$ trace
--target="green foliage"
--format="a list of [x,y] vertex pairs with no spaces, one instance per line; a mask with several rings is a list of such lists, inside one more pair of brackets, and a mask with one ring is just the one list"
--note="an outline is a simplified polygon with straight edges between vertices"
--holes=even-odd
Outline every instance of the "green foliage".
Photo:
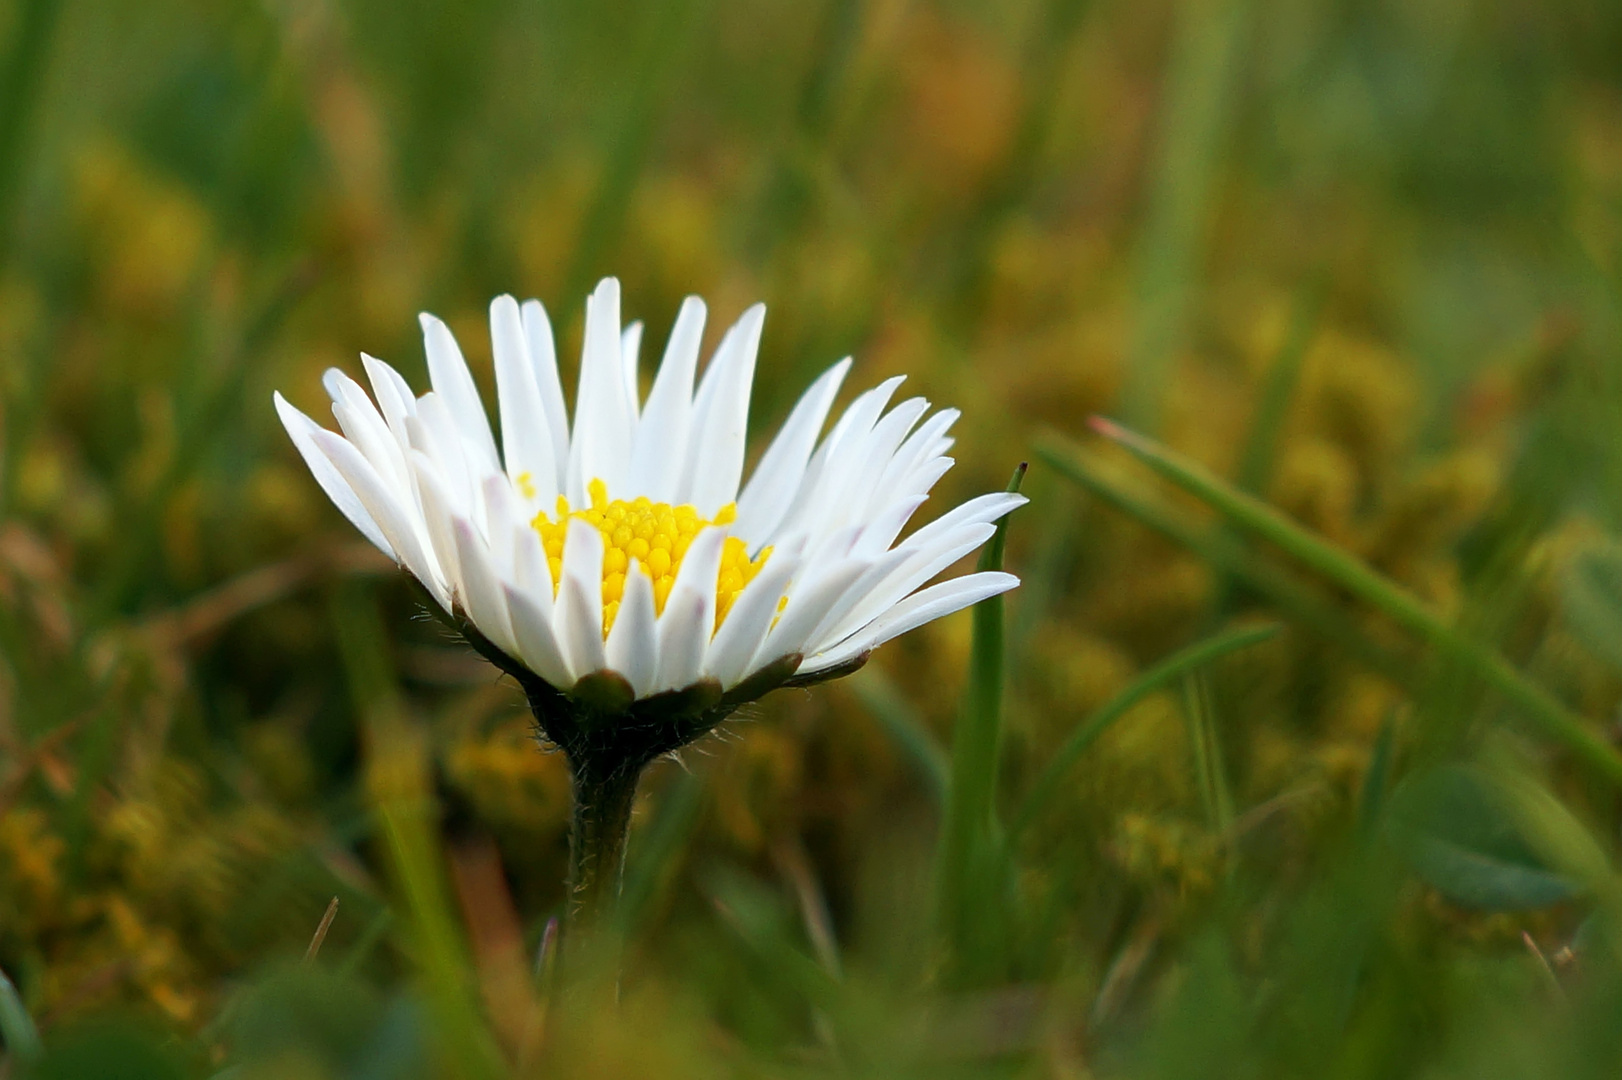
[[1489,777],[1476,769],[1455,765],[1409,776],[1394,793],[1390,812],[1395,840],[1417,875],[1455,903],[1476,909],[1510,911],[1531,910],[1571,900],[1579,894],[1579,885],[1546,866],[1519,829],[1511,806]]

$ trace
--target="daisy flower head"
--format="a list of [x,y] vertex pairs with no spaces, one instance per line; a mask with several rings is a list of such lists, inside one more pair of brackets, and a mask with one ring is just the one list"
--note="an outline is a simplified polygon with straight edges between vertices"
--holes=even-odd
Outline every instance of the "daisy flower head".
[[416,579],[476,648],[523,684],[544,733],[573,757],[600,743],[608,726],[647,743],[614,751],[646,759],[690,742],[743,703],[783,684],[807,684],[856,669],[880,643],[1018,584],[1010,573],[980,572],[928,583],[992,536],[998,519],[1026,500],[1001,492],[972,499],[903,537],[909,522],[946,470],[956,409],[934,412],[922,397],[889,405],[903,379],[895,377],[858,396],[822,434],[851,360],[838,362],[811,384],[744,483],[747,412],[765,308],[754,305],[729,329],[699,374],[705,304],[694,296],[683,303],[647,397],[639,391],[640,322],[621,327],[619,284],[610,277],[587,300],[583,355],[572,419],[565,408],[552,329],[541,303],[500,296],[490,306],[500,445],[461,351],[444,322],[421,315],[431,390],[419,397],[388,363],[362,355],[372,394],[336,368],[323,378],[341,434],[323,428],[277,394],[273,400],[284,425],[323,490],[363,535]]

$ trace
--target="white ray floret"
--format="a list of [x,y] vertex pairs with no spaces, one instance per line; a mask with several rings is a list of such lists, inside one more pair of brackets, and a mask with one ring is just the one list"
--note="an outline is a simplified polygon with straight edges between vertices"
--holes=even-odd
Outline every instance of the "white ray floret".
[[843,668],[901,633],[1014,587],[1012,574],[985,571],[928,583],[994,534],[994,522],[1026,500],[1003,492],[972,499],[903,537],[907,524],[952,463],[948,431],[958,414],[913,397],[890,408],[900,376],[858,396],[819,440],[852,361],[846,358],[822,374],[802,396],[746,484],[743,476],[751,388],[765,311],[754,305],[728,330],[701,375],[698,362],[707,309],[697,297],[684,301],[645,402],[639,394],[640,322],[621,328],[619,282],[606,278],[588,299],[582,364],[572,424],[566,414],[550,321],[539,302],[499,297],[490,306],[499,442],[457,341],[442,321],[421,316],[431,389],[418,398],[393,367],[368,355],[361,358],[373,393],[335,369],[324,378],[340,433],[324,429],[276,394],[277,413],[323,491],[366,538],[421,582],[436,601],[546,683],[566,692],[585,677],[612,671],[640,698],[708,681],[728,691],[764,668],[796,663],[798,678]]

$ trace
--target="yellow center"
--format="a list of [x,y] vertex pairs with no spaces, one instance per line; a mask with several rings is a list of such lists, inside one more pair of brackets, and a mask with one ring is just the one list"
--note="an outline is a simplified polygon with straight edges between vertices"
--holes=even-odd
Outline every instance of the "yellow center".
[[[556,593],[561,577],[562,559],[570,519],[579,519],[597,528],[604,541],[602,593],[605,637],[615,621],[632,559],[652,580],[656,612],[662,613],[686,553],[694,537],[706,526],[729,524],[736,516],[735,503],[722,507],[711,520],[702,519],[692,505],[674,506],[639,497],[629,502],[608,499],[606,486],[599,478],[588,485],[591,507],[573,511],[566,497],[558,496],[555,517],[542,511],[530,522],[542,539]],[[772,553],[768,547],[751,561],[745,541],[729,535],[724,542],[716,588],[715,627],[719,627],[740,592],[755,577]]]

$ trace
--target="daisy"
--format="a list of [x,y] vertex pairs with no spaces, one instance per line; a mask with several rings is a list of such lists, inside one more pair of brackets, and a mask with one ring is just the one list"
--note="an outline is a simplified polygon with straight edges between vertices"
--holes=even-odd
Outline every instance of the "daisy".
[[841,360],[810,385],[744,484],[747,412],[765,307],[754,305],[728,330],[698,378],[706,306],[695,296],[684,301],[646,399],[639,379],[640,322],[621,329],[619,283],[610,277],[590,297],[573,422],[566,413],[552,329],[542,304],[500,296],[489,307],[501,438],[499,446],[458,343],[441,320],[421,315],[432,390],[418,397],[388,363],[362,355],[372,394],[336,368],[323,378],[341,434],[324,429],[277,394],[274,406],[322,490],[369,540],[415,578],[476,648],[523,684],[544,735],[567,752],[578,775],[629,771],[704,734],[739,705],[781,685],[810,683],[852,671],[882,642],[1017,585],[1010,573],[982,572],[928,582],[991,538],[998,520],[1026,499],[999,492],[973,499],[900,538],[932,487],[951,466],[949,430],[959,414],[916,397],[887,408],[903,379],[897,376],[858,396],[818,440],[852,361]]

